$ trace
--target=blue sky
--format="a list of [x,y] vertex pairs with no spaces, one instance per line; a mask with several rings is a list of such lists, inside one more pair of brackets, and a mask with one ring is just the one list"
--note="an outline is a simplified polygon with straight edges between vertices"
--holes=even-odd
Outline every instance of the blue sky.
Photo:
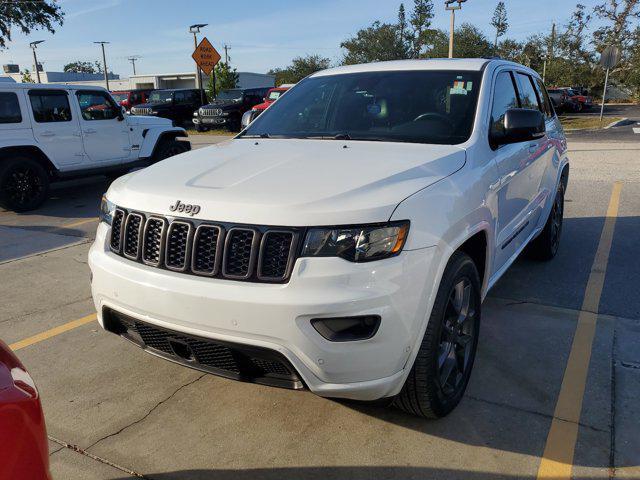
[[[91,42],[102,40],[112,42],[107,47],[107,61],[110,69],[124,77],[131,75],[131,65],[127,60],[127,56],[138,55],[142,57],[137,64],[137,73],[179,72],[192,70],[193,63],[190,57],[193,47],[193,38],[188,32],[188,25],[196,23],[210,23],[203,31],[221,54],[224,43],[229,44],[232,63],[241,71],[265,72],[272,67],[287,65],[293,57],[317,52],[337,63],[341,57],[340,42],[375,20],[394,22],[400,0],[301,0],[255,1],[183,0],[179,2],[168,0],[61,0],[60,4],[66,12],[66,22],[53,34],[37,30],[27,37],[16,31],[7,49],[0,51],[0,64],[14,62],[31,69],[32,60],[28,42],[42,39],[46,41],[38,50],[38,57],[47,70],[61,70],[64,64],[76,60],[101,60],[100,47]],[[521,40],[532,34],[550,30],[552,22],[565,23],[577,2],[572,0],[506,0],[510,25],[508,36]],[[468,0],[457,18],[458,22],[470,22],[492,37],[489,21],[497,0]],[[443,0],[436,0],[434,26],[448,30],[449,14],[443,10]],[[602,0],[581,0],[589,9]],[[409,9],[413,1],[407,0],[404,5]]]

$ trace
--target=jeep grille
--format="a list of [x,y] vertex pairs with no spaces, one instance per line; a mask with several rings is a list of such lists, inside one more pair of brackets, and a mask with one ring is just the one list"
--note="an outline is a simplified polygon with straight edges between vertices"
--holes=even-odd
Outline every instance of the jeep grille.
[[299,240],[303,232],[298,228],[237,225],[231,224],[160,216],[117,208],[108,241],[111,251],[129,260],[182,273],[234,280],[280,283],[288,281],[298,252]]

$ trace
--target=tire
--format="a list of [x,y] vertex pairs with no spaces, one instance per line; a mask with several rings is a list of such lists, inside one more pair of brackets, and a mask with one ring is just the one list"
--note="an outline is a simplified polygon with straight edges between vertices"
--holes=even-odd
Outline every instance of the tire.
[[565,195],[564,183],[560,181],[553,204],[544,228],[537,238],[528,246],[528,253],[530,257],[540,260],[547,261],[552,259],[556,256],[559,246],[562,230],[564,206],[564,193]]
[[154,163],[168,158],[188,151],[188,149],[184,142],[178,141],[174,139],[169,140],[164,140],[158,147],[154,155]]
[[48,198],[50,181],[48,172],[40,163],[29,157],[18,156],[0,162],[0,206],[16,212],[24,212],[36,209]]
[[394,405],[410,414],[426,418],[439,418],[447,415],[458,405],[466,389],[476,355],[481,313],[480,280],[476,265],[469,256],[461,252],[455,252],[445,270],[419,351],[409,375],[401,391],[394,400]]
[[208,131],[210,129],[207,127],[203,127],[199,125],[196,126],[196,131],[201,133],[204,132]]

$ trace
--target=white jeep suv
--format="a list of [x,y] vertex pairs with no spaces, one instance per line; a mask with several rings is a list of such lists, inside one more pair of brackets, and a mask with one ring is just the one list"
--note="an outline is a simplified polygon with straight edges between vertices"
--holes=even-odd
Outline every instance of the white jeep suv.
[[558,250],[568,172],[565,137],[538,74],[522,65],[498,60],[409,60],[340,67],[319,72],[301,81],[233,140],[179,156],[116,180],[103,198],[101,223],[89,254],[93,296],[102,326],[160,357],[229,378],[297,389],[306,388],[321,396],[373,401],[385,398],[416,416],[440,417],[454,409],[464,393],[475,357],[483,297],[526,246],[538,258],[551,259]]
[[72,85],[40,85],[16,83],[0,83],[0,206],[16,211],[25,211],[35,209],[47,199],[50,181],[95,174],[119,175],[135,167],[144,166],[170,156],[190,150],[190,143],[176,139],[187,135],[184,129],[173,127],[171,120],[152,117],[131,117],[125,114],[104,88]]

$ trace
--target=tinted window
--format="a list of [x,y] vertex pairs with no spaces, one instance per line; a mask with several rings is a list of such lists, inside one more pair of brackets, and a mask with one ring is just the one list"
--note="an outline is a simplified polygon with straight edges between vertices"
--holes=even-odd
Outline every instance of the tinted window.
[[447,144],[462,143],[468,139],[472,129],[480,84],[480,72],[454,71],[383,71],[310,77],[301,82],[256,119],[245,131],[246,135],[268,135],[274,137],[299,138],[349,138],[353,140]]
[[56,122],[62,122],[71,121],[72,117],[71,113],[70,106],[66,92],[60,91],[60,93],[56,92],[36,91],[31,91],[29,95],[35,121],[39,123]]
[[510,109],[518,108],[519,106],[516,92],[511,75],[508,71],[499,73],[495,83],[491,119],[491,131],[497,134],[504,133],[504,119],[506,111]]
[[518,88],[521,105],[522,108],[529,109],[541,110],[538,101],[535,89],[534,88],[530,76],[525,74],[517,73],[516,76],[518,83]]
[[120,115],[121,111],[120,107],[116,106],[109,95],[105,92],[96,91],[92,92],[84,91],[86,92],[77,92],[78,101],[83,119],[88,121],[97,120],[110,120],[114,119]]
[[174,99],[175,103],[178,104],[182,104],[187,103],[187,98],[185,92],[179,91],[180,92],[175,92]]
[[22,123],[22,118],[17,96],[15,93],[3,92],[0,95],[0,123]]
[[537,77],[534,82],[538,96],[541,100],[543,111],[547,117],[554,117],[554,111],[549,97],[542,81]]

